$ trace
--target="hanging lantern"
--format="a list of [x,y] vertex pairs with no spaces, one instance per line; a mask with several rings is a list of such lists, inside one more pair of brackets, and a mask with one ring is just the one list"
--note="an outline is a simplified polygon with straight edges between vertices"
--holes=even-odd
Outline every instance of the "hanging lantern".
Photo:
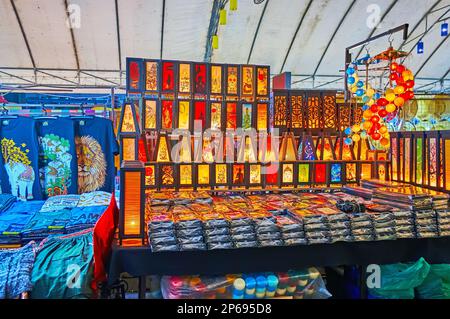
[[424,44],[422,40],[420,40],[417,44],[417,53],[419,54],[423,54],[424,52]]
[[222,25],[226,25],[227,21],[227,13],[226,9],[221,9],[219,15],[219,24]]
[[446,22],[442,24],[441,27],[441,36],[444,37],[448,35],[448,22],[447,24]]
[[213,49],[218,49],[219,47],[219,40],[217,35],[213,35],[212,40],[212,45]]
[[238,7],[238,0],[230,0],[230,11],[236,11]]

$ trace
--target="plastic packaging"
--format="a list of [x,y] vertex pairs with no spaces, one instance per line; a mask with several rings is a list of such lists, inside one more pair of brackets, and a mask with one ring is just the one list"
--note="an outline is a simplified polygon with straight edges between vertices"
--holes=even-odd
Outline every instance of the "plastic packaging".
[[204,243],[203,236],[191,236],[193,237],[188,237],[182,238],[184,237],[178,237],[177,239],[179,244],[183,245],[190,244]]
[[180,249],[178,245],[151,245],[152,252],[172,251],[178,251]]
[[209,250],[222,249],[230,249],[234,248],[234,244],[230,241],[231,242],[209,242],[208,241],[207,246]]
[[432,238],[437,237],[439,236],[437,232],[416,232],[416,237],[419,238]]
[[272,226],[257,226],[255,227],[255,231],[258,233],[267,233],[280,232],[280,229],[274,224],[270,225]]
[[351,231],[348,229],[344,229],[342,230],[334,230],[330,231],[331,238],[332,237],[338,237],[345,236],[349,236],[351,235]]
[[204,230],[205,236],[209,237],[210,236],[225,235],[229,235],[230,233],[230,229],[228,228],[213,228],[211,229],[206,229]]
[[237,234],[250,233],[254,233],[254,228],[251,226],[240,226],[236,227],[232,227],[231,229],[231,233],[234,235]]
[[149,231],[149,237],[153,238],[166,237],[174,237],[175,235],[175,230],[173,229],[162,229],[154,231]]
[[356,222],[352,222],[351,227],[352,225],[352,229],[359,228],[366,228],[373,227],[373,225],[372,221],[360,221]]
[[300,232],[294,232],[282,233],[282,237],[284,240],[288,239],[299,238],[303,238],[305,237],[305,233],[302,231]]
[[330,228],[331,230],[344,229],[350,229],[351,225],[351,223],[349,222],[337,222],[335,223],[330,223]]
[[163,297],[167,299],[213,299],[217,298],[226,299],[254,299],[280,297],[300,298],[311,299],[326,299],[332,296],[327,290],[320,274],[314,267],[303,271],[289,271],[285,273],[263,273],[247,275],[205,276],[163,276],[161,280],[161,289]]
[[201,228],[187,228],[183,229],[178,229],[176,232],[178,238],[187,238],[191,237],[202,236],[203,234],[203,232]]
[[372,241],[374,240],[374,236],[372,235],[355,235],[353,237],[355,242],[356,241]]
[[337,242],[350,242],[354,241],[354,237],[351,235],[346,235],[344,236],[340,236],[332,237],[331,240],[332,243]]
[[432,264],[429,273],[422,283],[416,289],[417,294],[415,295],[420,299],[450,299],[450,264]]
[[259,245],[263,247],[276,246],[283,246],[283,241],[281,240],[259,240]]
[[307,245],[308,243],[307,239],[305,238],[290,238],[288,239],[284,239],[284,245],[288,246],[295,245]]
[[231,242],[232,241],[232,237],[229,235],[216,235],[214,236],[205,236],[205,238],[206,242],[217,243]]
[[231,236],[233,241],[256,241],[256,234],[252,233],[243,233],[241,234],[234,234]]
[[246,248],[257,247],[259,246],[257,241],[255,240],[248,240],[246,241],[235,241],[234,244],[235,248]]
[[430,266],[422,257],[418,262],[414,263],[404,264],[401,263],[388,265],[381,265],[381,287],[369,289],[369,293],[373,298],[394,299],[414,299],[414,289],[422,284],[430,271]]
[[322,238],[318,237],[320,238],[308,238],[308,243],[311,244],[321,244],[330,243],[331,241],[331,239],[326,237],[320,237]]
[[277,240],[281,239],[281,233],[277,232],[279,233],[267,233],[257,234],[257,239],[261,241],[272,240]]
[[150,238],[149,240],[151,245],[172,245],[177,244],[177,241],[175,237],[171,236],[172,237],[162,237]]
[[361,228],[357,229],[353,229],[352,231],[353,235],[357,236],[362,235],[369,235],[373,234],[374,230],[370,228]]
[[194,243],[192,244],[181,244],[180,246],[180,250],[206,250],[206,244],[204,243]]
[[329,230],[329,228],[327,224],[306,224],[305,223],[304,228],[306,232],[317,231],[325,231]]

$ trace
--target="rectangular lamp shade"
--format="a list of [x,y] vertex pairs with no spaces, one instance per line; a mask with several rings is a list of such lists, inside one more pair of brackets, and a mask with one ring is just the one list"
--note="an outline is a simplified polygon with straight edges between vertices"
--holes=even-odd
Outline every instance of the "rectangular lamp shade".
[[121,241],[124,239],[141,239],[143,243],[145,237],[144,230],[144,219],[145,209],[144,205],[145,193],[145,168],[143,163],[138,161],[123,161],[120,173],[121,186],[120,211],[119,236]]

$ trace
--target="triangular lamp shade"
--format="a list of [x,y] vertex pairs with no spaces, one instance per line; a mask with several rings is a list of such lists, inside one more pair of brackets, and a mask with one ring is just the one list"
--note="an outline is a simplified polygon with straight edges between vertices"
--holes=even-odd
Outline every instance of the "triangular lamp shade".
[[137,117],[136,106],[132,104],[128,103],[126,103],[122,108],[120,123],[120,133],[135,133],[139,134],[138,120]]
[[294,135],[291,133],[286,133],[282,141],[280,155],[280,161],[296,161],[297,157],[296,155],[297,151],[296,152],[297,149]]
[[252,141],[252,139],[250,136],[246,136],[244,135],[241,140],[239,144],[238,161],[239,162],[256,162],[256,153],[257,155],[256,146],[256,142]]
[[157,145],[157,162],[169,162],[171,161],[170,156],[169,142],[166,134],[160,134],[159,137]]

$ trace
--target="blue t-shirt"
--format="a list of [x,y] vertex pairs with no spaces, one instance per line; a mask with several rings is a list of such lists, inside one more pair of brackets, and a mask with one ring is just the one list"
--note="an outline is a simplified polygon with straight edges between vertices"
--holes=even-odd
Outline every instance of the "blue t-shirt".
[[116,171],[114,164],[114,155],[119,154],[119,147],[115,136],[112,122],[107,119],[96,117],[91,118],[81,118],[83,119],[72,118],[77,122],[76,131],[76,144],[78,164],[78,189],[80,194],[95,191],[100,191],[113,192]]
[[6,119],[0,120],[0,139],[2,154],[1,158],[0,173],[1,185],[3,193],[10,193],[21,200],[42,199],[43,197],[39,181],[38,158],[39,151],[38,148],[38,139],[35,119],[20,116],[13,119]]
[[40,181],[44,196],[49,196],[72,194],[78,194],[78,172],[75,141],[75,124],[71,119],[59,118],[57,119],[37,119],[38,125],[37,124],[40,151],[39,156],[39,169]]

